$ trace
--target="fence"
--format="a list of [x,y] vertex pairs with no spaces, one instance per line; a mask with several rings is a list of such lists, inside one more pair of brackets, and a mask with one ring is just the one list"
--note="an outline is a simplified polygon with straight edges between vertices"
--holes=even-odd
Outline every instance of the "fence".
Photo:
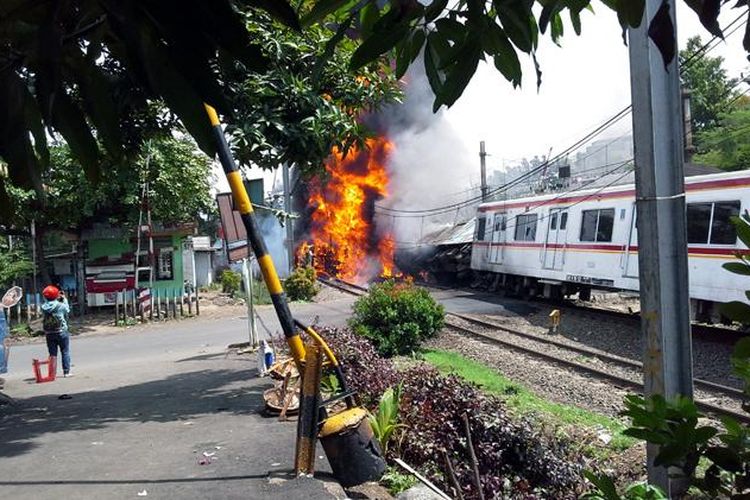
[[[45,302],[40,293],[35,294],[27,293],[23,297],[15,306],[8,308],[3,307],[8,326],[31,322],[42,317],[41,305]],[[85,315],[85,308],[79,299],[81,299],[75,289],[63,289],[68,300],[71,310],[70,315],[74,317],[81,317]]]
[[[196,315],[200,315],[200,303],[197,291],[186,287],[160,290],[145,288],[136,293],[133,289],[116,292],[114,306],[115,324],[122,322],[139,319],[143,322],[147,320],[165,320]],[[23,324],[27,324],[42,317],[41,305],[45,302],[40,294],[25,294],[21,301],[11,308],[3,308],[8,327]],[[69,302],[71,317],[82,318],[87,314],[82,299],[74,289],[64,290]]]
[[116,292],[114,312],[115,312],[115,324],[126,323],[130,320],[140,319],[142,323],[148,320],[162,320],[175,319],[179,317],[192,316],[195,309],[195,315],[200,315],[200,302],[198,293],[191,288],[187,288],[154,289],[144,288],[137,291],[132,289]]

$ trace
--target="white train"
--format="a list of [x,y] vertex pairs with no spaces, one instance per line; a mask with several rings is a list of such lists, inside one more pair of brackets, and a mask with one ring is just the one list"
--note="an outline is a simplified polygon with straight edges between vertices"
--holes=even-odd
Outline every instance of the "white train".
[[[555,298],[578,293],[581,299],[589,300],[591,288],[638,291],[638,247],[633,183],[629,184],[486,203],[479,206],[471,258],[471,268],[476,272],[494,274],[497,283],[520,295],[542,295]],[[744,291],[750,289],[750,278],[730,273],[722,268],[722,264],[732,261],[736,253],[748,250],[738,239],[730,218],[750,209],[750,171],[688,177],[685,182],[687,207],[691,309],[695,320],[720,321],[717,304],[733,300],[747,301]]]

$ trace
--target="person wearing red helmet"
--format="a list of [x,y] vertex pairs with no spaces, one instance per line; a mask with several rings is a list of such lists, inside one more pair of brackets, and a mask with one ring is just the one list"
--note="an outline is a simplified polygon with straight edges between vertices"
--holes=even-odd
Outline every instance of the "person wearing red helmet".
[[59,349],[62,358],[63,374],[65,377],[70,376],[70,342],[67,319],[70,310],[68,302],[63,292],[53,285],[46,286],[42,293],[46,301],[42,306],[43,318],[42,324],[46,339],[49,355],[56,357]]

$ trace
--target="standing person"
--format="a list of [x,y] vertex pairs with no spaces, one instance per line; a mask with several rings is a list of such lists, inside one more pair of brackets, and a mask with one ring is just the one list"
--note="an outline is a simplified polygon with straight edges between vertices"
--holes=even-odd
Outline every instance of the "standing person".
[[[7,327],[7,323],[5,317],[4,307],[0,306],[0,375],[7,373],[7,365],[9,350],[9,341]],[[0,376],[0,391],[4,388],[5,379]]]
[[67,377],[71,375],[70,370],[70,341],[67,322],[67,316],[70,310],[68,302],[63,292],[53,285],[49,285],[43,291],[43,295],[46,301],[42,306],[43,316],[43,327],[50,356],[57,356],[58,347],[62,357],[63,376]]

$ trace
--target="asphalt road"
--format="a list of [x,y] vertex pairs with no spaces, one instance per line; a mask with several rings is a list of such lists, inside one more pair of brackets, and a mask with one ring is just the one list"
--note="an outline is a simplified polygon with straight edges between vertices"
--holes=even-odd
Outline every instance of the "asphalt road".
[[[343,493],[330,479],[330,469],[321,451],[317,462],[316,480],[292,480],[288,474],[293,467],[296,422],[281,423],[262,414],[262,391],[272,386],[267,378],[258,378],[254,356],[227,355],[226,346],[247,339],[247,317],[203,318],[134,327],[122,333],[73,337],[71,351],[74,377],[37,385],[31,378],[31,358],[46,358],[45,345],[40,343],[12,347],[5,391],[19,402],[16,408],[0,407],[0,490],[3,498],[25,499],[94,498],[274,498],[311,500],[341,498]],[[434,293],[449,311],[502,313],[504,308],[511,314],[527,306],[470,293],[441,291]],[[337,326],[344,325],[355,297],[347,296],[327,303],[291,305],[294,315],[305,322]],[[275,334],[280,329],[271,306],[258,308],[264,324]]]

